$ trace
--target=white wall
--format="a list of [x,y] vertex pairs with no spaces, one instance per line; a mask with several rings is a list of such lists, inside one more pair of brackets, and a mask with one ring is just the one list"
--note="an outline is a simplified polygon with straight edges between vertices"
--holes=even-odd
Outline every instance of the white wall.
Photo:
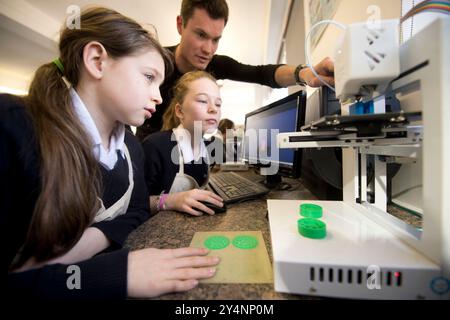
[[[5,87],[26,92],[30,81],[37,67],[44,63],[51,61],[57,56],[57,41],[59,30],[67,15],[67,8],[72,5],[84,6],[90,4],[103,5],[114,9],[143,23],[151,23],[156,26],[161,43],[167,46],[176,44],[180,39],[176,29],[176,18],[180,10],[181,0],[134,0],[130,1],[112,0],[0,0],[0,92],[4,92]],[[230,17],[219,46],[218,53],[228,55],[243,63],[254,64],[275,63],[276,41],[282,31],[284,14],[287,4],[291,0],[227,0],[230,10]],[[223,87],[224,115],[239,123],[243,123],[245,114],[262,105],[264,95],[262,86],[229,81],[225,81]]]
[[[57,54],[55,39],[65,15],[67,6],[72,3],[82,5],[92,2],[87,0],[65,0],[61,1],[51,0],[0,0],[0,38],[2,45],[0,52],[0,86],[8,86],[22,90],[26,90],[33,73],[38,66],[53,59]],[[230,18],[219,47],[218,53],[231,55],[244,63],[252,64],[277,63],[278,51],[290,0],[228,0],[230,8]],[[175,44],[178,38],[175,27],[175,18],[179,10],[179,0],[168,0],[155,6],[155,1],[136,1],[134,6],[119,0],[101,1],[96,2],[118,9],[142,22],[155,22],[161,41],[165,46]],[[228,81],[224,81],[222,92],[224,102],[223,117],[228,117],[238,124],[243,124],[245,114],[289,93],[285,90],[272,90],[264,86]],[[366,20],[368,16],[366,10],[368,5],[375,4],[381,8],[382,18],[398,17],[400,13],[400,0],[342,0],[334,18],[344,23]],[[287,35],[286,52],[286,63],[294,65],[304,62],[304,36],[308,26],[304,10],[306,2],[302,0],[293,0],[295,5]],[[322,58],[333,54],[334,44],[339,31],[332,27],[328,27],[313,55],[313,61],[318,61]],[[295,86],[290,88],[290,93],[301,88]],[[165,17],[163,8],[167,8]]]
[[25,94],[27,90],[35,69],[40,65],[49,61],[57,55],[57,45],[54,39],[56,38],[60,23],[40,10],[37,9],[24,0],[9,1],[5,0],[0,0],[0,41],[1,45],[0,52],[0,92],[6,92],[16,94]]
[[[399,19],[401,12],[401,0],[341,0],[333,19],[344,24],[348,24],[358,22],[363,22],[373,18],[374,12],[373,8],[378,8],[380,16],[380,19]],[[341,33],[341,29],[332,25],[329,25],[324,32],[316,48],[312,52],[311,60],[314,64],[320,61],[327,56],[334,57],[334,52],[335,44]],[[309,13],[305,10],[306,31],[310,29],[309,22]]]
[[[423,12],[405,20],[402,24],[402,42],[406,41],[417,33],[430,23],[436,19],[441,16],[444,17],[447,15],[445,13],[435,12]],[[425,0],[402,0],[402,17],[413,7],[424,1]]]
[[[335,15],[333,19],[345,24],[363,21],[373,17],[374,12],[369,10],[377,9],[380,15],[380,19],[391,19],[400,17],[401,9],[401,0],[340,0]],[[305,49],[304,43],[306,34],[309,30],[309,0],[294,0],[294,5],[286,36],[286,63],[290,65],[297,65],[306,61],[304,53]],[[327,56],[333,57],[336,42],[341,32],[337,27],[330,25],[324,31],[316,48],[313,50],[310,58],[313,64],[317,63]],[[264,102],[267,103],[286,95],[293,93],[303,88],[299,86],[291,86],[288,91],[275,92],[278,90],[263,89],[264,98]],[[316,89],[307,88],[308,95]],[[311,0],[315,2],[320,0]]]
[[[374,11],[370,11],[376,8],[380,14],[380,19],[392,19],[400,17],[401,9],[401,0],[340,0],[335,14],[333,20],[346,24],[364,21],[373,17]],[[291,65],[296,65],[300,63],[305,63],[306,60],[304,54],[305,49],[304,44],[305,37],[310,28],[309,3],[310,0],[295,0],[294,9],[286,38],[286,47],[287,63]],[[313,65],[319,62],[326,57],[333,58],[335,45],[338,38],[342,30],[330,24],[323,33],[316,47],[311,53],[310,61]],[[301,89],[298,85],[289,88],[290,94]],[[307,87],[308,96],[315,89]],[[311,0],[315,2],[320,0]]]
[[[227,55],[237,60],[242,63],[254,65],[263,64],[267,53],[266,47],[267,41],[267,35],[269,31],[270,11],[272,0],[253,0],[249,1],[237,0],[227,0],[230,11],[230,19],[224,31],[217,53]],[[260,85],[228,80],[224,80],[221,88],[222,106],[222,118],[228,118],[238,125],[244,123],[245,118],[245,114],[261,106],[262,102],[260,91],[261,87]],[[238,53],[243,50],[247,53],[244,58],[240,58]],[[241,34],[241,41],[237,41],[236,34]]]
[[[290,65],[297,65],[301,63],[305,63],[304,47],[305,29],[305,20],[304,15],[305,5],[304,1],[300,0],[295,0],[292,14],[290,22],[288,28],[286,36],[286,63]],[[289,88],[289,95],[303,88],[299,86],[293,86]]]

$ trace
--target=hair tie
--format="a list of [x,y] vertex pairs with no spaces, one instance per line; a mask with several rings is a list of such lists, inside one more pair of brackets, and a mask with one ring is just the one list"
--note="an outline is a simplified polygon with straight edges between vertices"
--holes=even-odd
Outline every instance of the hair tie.
[[61,73],[62,74],[64,74],[64,67],[60,59],[61,58],[55,58],[57,59],[53,60],[53,63],[56,65],[58,69]]

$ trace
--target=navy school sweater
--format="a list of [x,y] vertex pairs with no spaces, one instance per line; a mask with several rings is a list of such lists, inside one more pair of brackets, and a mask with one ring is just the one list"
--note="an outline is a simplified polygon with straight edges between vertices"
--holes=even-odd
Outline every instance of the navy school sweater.
[[[175,177],[180,168],[179,164],[173,162],[171,155],[173,149],[177,163],[179,159],[178,156],[179,155],[176,141],[171,139],[172,131],[163,131],[150,134],[142,143],[145,155],[145,178],[147,187],[150,191],[151,195],[158,195],[162,192],[168,193],[171,187]],[[200,163],[193,162],[184,164],[184,173],[194,178],[200,187],[206,182],[208,173],[208,167],[206,159],[202,158]],[[212,145],[206,141],[208,153]],[[214,157],[214,151],[210,154]]]
[[[81,289],[68,289],[67,280],[72,274],[67,265],[56,264],[18,273],[8,273],[8,269],[16,254],[24,242],[40,190],[39,157],[35,135],[30,116],[26,110],[22,99],[9,95],[0,95],[0,225],[3,249],[2,257],[2,283],[6,283],[6,290],[8,296],[33,297],[44,299],[116,299],[125,298],[127,293],[127,276],[128,250],[121,249],[129,233],[150,217],[148,195],[143,173],[144,157],[141,146],[135,137],[127,131],[125,139],[132,161],[134,173],[134,188],[127,213],[110,221],[104,221],[91,225],[102,231],[112,244],[105,252],[85,261],[76,264],[79,268]],[[102,199],[106,209],[121,197],[129,186],[127,160],[119,156],[115,167],[109,171],[100,165],[103,189]]]

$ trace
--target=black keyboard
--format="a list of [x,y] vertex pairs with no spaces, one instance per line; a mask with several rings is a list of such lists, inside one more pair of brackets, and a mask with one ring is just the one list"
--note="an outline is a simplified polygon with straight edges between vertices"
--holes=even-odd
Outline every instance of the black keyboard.
[[209,184],[213,191],[219,195],[223,199],[226,204],[255,198],[267,194],[270,190],[261,185],[232,172],[220,172],[215,174],[214,174],[209,177]]

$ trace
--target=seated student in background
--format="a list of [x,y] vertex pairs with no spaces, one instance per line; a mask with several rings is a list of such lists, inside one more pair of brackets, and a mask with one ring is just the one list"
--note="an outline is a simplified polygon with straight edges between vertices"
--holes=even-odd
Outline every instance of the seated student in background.
[[222,119],[219,123],[218,128],[218,132],[214,137],[220,140],[222,144],[223,148],[223,163],[228,162],[233,162],[237,161],[237,153],[236,144],[234,140],[236,138],[233,136],[228,137],[230,141],[227,143],[227,130],[231,131],[235,131],[235,125],[233,121],[229,119]]
[[[184,74],[174,88],[174,96],[164,116],[164,122],[163,131],[151,134],[144,140],[143,145],[146,161],[145,173],[147,185],[151,193],[150,200],[151,211],[156,212],[162,210],[174,210],[188,213],[194,215],[202,215],[201,211],[213,214],[215,212],[199,201],[205,201],[221,207],[223,206],[223,200],[217,195],[212,192],[200,189],[208,183],[209,169],[208,152],[202,137],[206,133],[211,133],[216,130],[221,113],[221,103],[220,92],[215,80],[210,74],[203,71],[195,71]],[[200,125],[200,137],[195,138],[194,125]]]
[[[195,287],[199,279],[211,277],[217,258],[205,257],[207,250],[191,248],[164,250],[149,248],[130,252],[121,248],[129,233],[149,217],[148,196],[143,174],[144,157],[141,147],[135,137],[125,131],[124,124],[138,126],[155,111],[155,106],[161,102],[159,87],[170,64],[165,51],[155,39],[137,23],[112,10],[101,8],[93,8],[81,12],[81,29],[63,29],[59,44],[60,58],[39,68],[36,72],[27,97],[0,95],[0,213],[3,250],[2,269],[2,283],[6,283],[4,290],[8,296],[32,296],[43,299],[152,297],[173,291],[184,291]],[[79,278],[78,289],[68,285],[74,269],[68,269],[69,265],[77,265]]]

